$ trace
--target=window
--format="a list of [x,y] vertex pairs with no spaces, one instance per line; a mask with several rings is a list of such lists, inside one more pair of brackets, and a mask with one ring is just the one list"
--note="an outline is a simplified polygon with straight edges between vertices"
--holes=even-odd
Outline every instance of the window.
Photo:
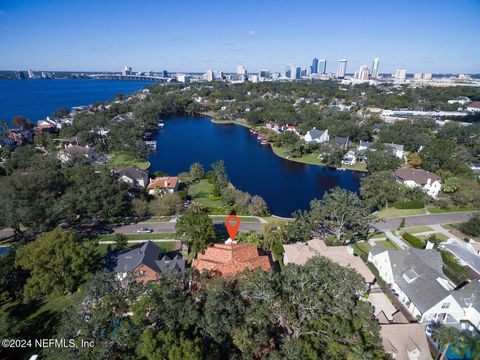
[[443,303],[441,307],[443,309],[448,309],[450,305],[450,303]]

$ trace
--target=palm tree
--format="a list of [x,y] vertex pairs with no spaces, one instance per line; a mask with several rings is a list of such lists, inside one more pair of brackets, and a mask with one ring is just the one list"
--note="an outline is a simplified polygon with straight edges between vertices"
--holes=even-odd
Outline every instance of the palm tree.
[[464,357],[470,351],[472,357],[471,360],[480,360],[480,335],[473,335],[472,333],[465,331],[459,340],[459,350],[460,354]]
[[454,351],[458,350],[458,341],[461,336],[461,332],[455,328],[448,326],[440,326],[434,329],[434,337],[438,343],[438,348],[444,348],[441,355],[440,360],[443,360],[449,347],[451,345],[455,348]]

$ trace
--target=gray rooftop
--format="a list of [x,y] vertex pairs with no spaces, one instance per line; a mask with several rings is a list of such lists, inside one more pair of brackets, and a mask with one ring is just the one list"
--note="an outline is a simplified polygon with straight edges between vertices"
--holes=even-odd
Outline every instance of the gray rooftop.
[[148,171],[142,170],[136,167],[124,167],[126,168],[121,168],[116,170],[117,173],[122,176],[125,176],[132,179],[143,179],[148,176]]
[[408,249],[410,250],[390,250],[388,251],[392,267],[393,274],[395,281],[403,291],[422,313],[429,309],[450,294],[450,291],[441,285],[436,278],[440,278],[447,282],[449,280],[443,275],[442,264],[443,264],[440,253],[436,250]]
[[442,244],[442,248],[443,247],[460,259],[468,266],[480,275],[480,256],[477,255],[463,244],[456,241],[454,242],[447,242]]
[[451,293],[456,301],[463,307],[469,307],[471,306],[480,311],[480,280],[474,280],[457,290]]
[[373,145],[373,142],[365,141],[360,141],[359,146],[360,147],[364,147],[368,148]]
[[130,272],[134,270],[141,264],[145,265],[157,272],[160,273],[167,269],[181,271],[185,270],[185,262],[183,258],[179,256],[175,256],[175,258],[171,260],[166,255],[159,261],[160,249],[153,242],[148,241],[137,248],[122,250],[112,253],[110,261],[111,267],[115,273],[121,273]]
[[348,145],[349,139],[347,137],[343,137],[337,136],[333,139],[334,141],[334,142],[343,147],[345,147]]
[[309,131],[309,132],[312,139],[320,138],[324,133],[325,131],[318,130],[314,128]]
[[396,151],[403,151],[404,149],[404,145],[395,144],[391,143],[387,143],[389,144],[385,144],[385,146],[389,147],[395,150]]

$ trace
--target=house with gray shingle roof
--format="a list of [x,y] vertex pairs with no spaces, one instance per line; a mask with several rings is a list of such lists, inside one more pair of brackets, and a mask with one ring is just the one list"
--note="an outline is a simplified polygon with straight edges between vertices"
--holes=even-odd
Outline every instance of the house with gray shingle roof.
[[330,139],[328,132],[328,129],[323,131],[319,130],[318,131],[315,127],[308,131],[307,133],[304,137],[305,142],[314,144],[315,143],[319,143],[328,142]]
[[437,250],[431,249],[387,250],[374,245],[369,254],[369,260],[378,269],[380,277],[389,285],[400,301],[415,318],[424,323],[436,322],[448,324],[458,324],[464,321],[468,321],[478,328],[480,321],[480,313],[463,303],[459,302],[458,298],[463,296],[461,290],[454,290],[454,286],[443,273],[443,262],[440,254]]
[[129,275],[133,275],[137,282],[146,282],[158,279],[158,275],[166,271],[185,271],[185,261],[182,257],[177,255],[172,259],[166,256],[159,260],[160,252],[160,248],[150,241],[147,241],[140,246],[130,249],[116,251],[110,254],[107,260],[108,267],[115,272],[118,280],[123,281]]
[[447,251],[457,258],[457,259],[462,266],[466,266],[469,270],[469,274],[471,275],[471,278],[480,279],[480,256],[476,254],[472,247],[464,242],[451,238],[446,241],[440,244],[440,248],[441,248]]

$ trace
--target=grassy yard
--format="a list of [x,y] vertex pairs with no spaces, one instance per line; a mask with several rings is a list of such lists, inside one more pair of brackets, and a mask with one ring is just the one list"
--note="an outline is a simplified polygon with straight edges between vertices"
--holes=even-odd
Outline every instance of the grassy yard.
[[405,216],[420,215],[424,214],[424,209],[402,209],[390,208],[386,209],[383,209],[375,214],[381,218],[403,217]]
[[442,233],[431,233],[433,234],[425,235],[418,235],[417,237],[422,240],[424,241],[429,237],[433,235],[435,235],[436,238],[441,241],[445,241],[448,240],[449,237],[446,235]]
[[235,124],[249,128],[253,128],[255,126],[253,126],[247,122],[247,120],[242,118],[233,120],[222,120],[214,118],[212,120],[213,123],[218,124]]
[[[50,295],[28,304],[24,304],[19,301],[11,301],[4,304],[0,307],[0,312],[8,312],[14,317],[15,321],[13,329],[14,333],[20,334],[22,339],[31,339],[54,338],[56,333],[62,311],[67,307],[80,301],[81,296],[78,292],[71,295]],[[13,358],[20,359],[26,359],[35,353],[39,353],[39,349],[31,348],[19,348],[12,352]]]
[[156,218],[151,218],[143,220],[140,222],[139,222],[140,224],[143,223],[162,222],[169,222],[171,219],[171,217],[154,217]]
[[372,247],[370,243],[366,242],[357,242],[352,245],[352,246],[354,250],[354,254],[355,254],[363,258],[364,259],[368,258],[368,254],[371,248]]
[[209,183],[206,179],[203,179],[198,182],[190,185],[189,188],[188,193],[192,198],[193,200],[197,202],[201,205],[206,207],[215,208],[223,208],[225,204],[222,199],[212,199],[211,195],[213,190],[213,185]]
[[[239,220],[243,222],[250,222],[258,223],[261,221],[257,219],[258,218],[247,216],[238,216]],[[219,216],[215,215],[210,217],[212,218],[211,219],[215,221],[224,221],[226,220],[228,216],[218,215]]]
[[[129,240],[151,240],[166,239],[170,239],[175,238],[175,233],[151,233],[147,234],[127,234],[125,235],[128,241]],[[106,235],[101,235],[96,237],[95,239],[99,241],[111,241],[115,240],[115,234],[110,234]]]
[[150,164],[149,162],[142,159],[136,159],[132,157],[127,156],[123,154],[112,154],[112,157],[109,163],[109,167],[111,168],[115,168],[119,166],[135,166],[141,169],[145,170],[149,168]]
[[[272,146],[273,152],[278,156],[291,161],[302,163],[316,165],[325,166],[327,165],[318,158],[318,154],[314,153],[307,154],[301,157],[296,158],[288,157],[287,156],[284,149]],[[360,171],[366,171],[366,164],[360,164],[348,165],[342,165],[341,169]]]
[[[175,242],[155,242],[157,243],[153,243],[159,248],[160,248],[162,254],[165,253],[172,251],[175,249]],[[96,250],[97,254],[103,257],[107,254],[109,246],[111,247],[111,245],[107,244],[98,244]],[[129,246],[127,247],[134,247],[139,245],[139,243],[131,243],[127,245]]]
[[379,234],[375,234],[370,237],[370,239],[381,239],[386,238],[386,235],[383,233],[377,233]]
[[467,206],[463,207],[459,207],[437,208],[431,208],[433,207],[428,208],[428,210],[429,212],[434,214],[441,213],[455,212],[472,211],[480,211],[480,209],[479,207],[471,206]]
[[388,250],[398,250],[400,249],[395,243],[390,240],[384,240],[382,241],[378,241],[375,243],[381,245]]
[[415,227],[405,228],[405,231],[411,234],[422,233],[422,232],[433,231],[433,229],[427,226],[417,226],[419,227]]

